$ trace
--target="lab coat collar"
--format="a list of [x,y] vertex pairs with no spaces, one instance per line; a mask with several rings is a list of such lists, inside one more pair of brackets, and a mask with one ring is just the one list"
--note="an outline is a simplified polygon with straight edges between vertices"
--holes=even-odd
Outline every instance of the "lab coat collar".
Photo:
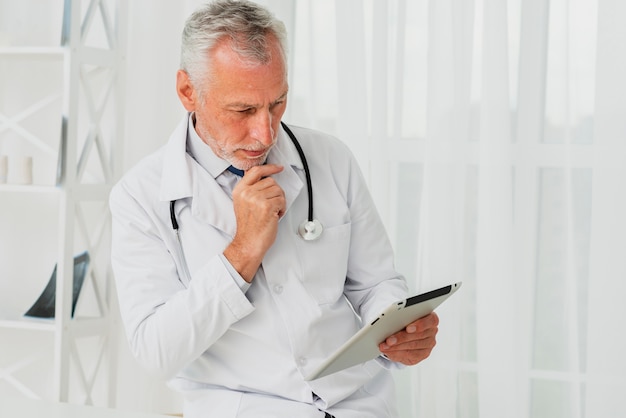
[[[191,197],[192,214],[232,236],[236,229],[236,225],[231,198],[223,191],[221,187],[186,151],[187,131],[189,127],[189,116],[188,113],[174,131],[165,147],[163,157],[163,174],[160,190],[160,200],[165,201],[180,200]],[[303,166],[296,149],[285,131],[281,126],[277,142],[268,155],[268,162],[284,166],[283,171],[272,176],[285,192],[287,212],[303,188],[303,183],[296,170],[303,170]],[[179,203],[176,207],[177,216],[185,205]]]
[[189,160],[191,159],[186,152],[186,144],[189,116],[188,113],[174,130],[163,150],[163,167],[159,199],[162,201],[168,201],[179,200],[193,195],[193,184],[192,165]]
[[[281,125],[279,130],[277,142],[273,149],[268,156],[268,162],[272,163],[283,164],[285,167],[290,166],[299,170],[304,170],[304,166],[296,149],[288,135]],[[282,156],[282,160],[280,161],[272,159],[273,155],[274,154]]]

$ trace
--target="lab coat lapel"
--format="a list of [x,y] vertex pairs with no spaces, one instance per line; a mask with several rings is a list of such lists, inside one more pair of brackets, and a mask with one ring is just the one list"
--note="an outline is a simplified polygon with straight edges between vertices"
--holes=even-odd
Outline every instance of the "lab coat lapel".
[[[232,198],[226,194],[212,176],[204,170],[194,161],[192,174],[194,183],[193,190],[192,215],[212,225],[234,238],[236,230],[236,220],[233,207]],[[283,171],[272,176],[285,193],[286,207],[287,212],[302,191],[304,185],[297,171],[304,169],[296,151],[286,133],[281,129],[277,143],[268,156],[268,163],[276,164],[284,166]]]
[[[187,114],[170,138],[163,157],[163,176],[161,187],[160,199],[164,201],[178,200],[191,197],[192,215],[198,219],[215,227],[232,237],[236,231],[236,221],[233,208],[232,200],[212,176],[200,167],[186,152],[186,142],[189,117]],[[283,171],[272,176],[285,192],[286,206],[287,212],[304,187],[303,183],[297,171],[302,171],[303,167],[296,150],[285,131],[281,128],[276,146],[269,152],[268,163],[278,164],[284,167]],[[186,204],[176,205],[177,216]]]
[[[203,170],[199,165],[194,164],[193,176],[194,180],[192,206],[192,215],[208,223],[233,237],[236,231],[236,220],[232,200],[210,174]],[[283,190],[285,194],[287,212],[303,188],[303,184],[295,170],[282,156],[276,155],[274,163],[284,165],[283,171],[272,176]]]
[[172,134],[164,150],[163,157],[163,172],[159,200],[164,201],[181,200],[175,206],[176,216],[180,215],[181,211],[191,202],[192,216],[219,229],[232,237],[237,229],[231,199],[221,188],[212,176],[200,167],[197,163],[186,151],[186,145],[189,117],[187,113]]
[[234,237],[236,230],[236,220],[234,212],[232,199],[228,195],[211,175],[194,162],[194,171],[193,169],[194,180],[192,206],[192,215],[197,218],[219,229],[227,234],[231,237]]
[[162,153],[162,173],[159,198],[162,201],[169,201],[183,199],[192,195],[192,178],[191,167],[188,160],[186,152],[186,141],[189,117],[187,114],[176,128],[170,137]]
[[268,157],[268,162],[274,164],[282,165],[284,167],[283,171],[272,176],[283,190],[285,194],[286,204],[286,210],[287,212],[295,200],[302,191],[304,185],[297,171],[303,171],[302,163],[291,141],[284,130],[281,128],[276,146],[273,148]]

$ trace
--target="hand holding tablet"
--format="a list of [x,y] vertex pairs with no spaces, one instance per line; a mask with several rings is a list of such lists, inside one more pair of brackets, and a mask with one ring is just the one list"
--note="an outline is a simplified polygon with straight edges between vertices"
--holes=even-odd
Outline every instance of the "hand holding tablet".
[[460,288],[461,281],[432,291],[413,296],[393,304],[385,310],[371,323],[367,324],[345,343],[340,347],[325,361],[308,376],[304,380],[313,380],[375,358],[381,355],[379,345],[390,336],[402,330],[414,321],[431,313],[444,301]]
[[409,366],[415,365],[429,357],[436,344],[436,338],[438,330],[439,319],[436,313],[433,312],[414,321],[398,332],[386,338],[379,346],[381,354],[389,360]]

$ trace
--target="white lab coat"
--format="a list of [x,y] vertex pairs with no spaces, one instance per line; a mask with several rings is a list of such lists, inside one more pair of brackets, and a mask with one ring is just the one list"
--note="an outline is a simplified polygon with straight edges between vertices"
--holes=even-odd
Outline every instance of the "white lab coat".
[[[308,201],[303,163],[283,128],[267,160],[286,168],[274,177],[286,193],[287,210],[280,222],[277,238],[263,260],[261,269],[247,291],[242,290],[232,276],[233,269],[222,254],[237,229],[231,200],[212,176],[185,152],[188,122],[185,117],[164,147],[138,164],[113,189],[110,200],[113,219],[112,259],[122,317],[133,354],[143,366],[168,378],[171,386],[185,394],[185,418],[214,417],[323,417],[322,409],[340,418],[395,417],[394,395],[389,362],[381,358],[308,383],[302,378],[361,327],[351,307],[367,322],[390,303],[406,296],[405,280],[394,270],[392,250],[355,159],[340,141],[317,132],[297,127],[292,128],[307,158],[313,182],[314,214],[326,228],[318,241],[303,241],[296,233],[299,224],[306,218]],[[174,199],[184,254],[172,227],[169,208]]]

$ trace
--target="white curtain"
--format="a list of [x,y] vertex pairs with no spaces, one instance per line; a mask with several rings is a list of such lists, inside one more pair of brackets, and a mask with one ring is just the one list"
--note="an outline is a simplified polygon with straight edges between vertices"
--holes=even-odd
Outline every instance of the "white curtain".
[[[626,1],[610,0],[261,0],[286,22],[291,35],[289,108],[284,120],[334,133],[349,145],[360,162],[396,250],[398,269],[405,273],[414,292],[462,280],[461,290],[438,310],[441,320],[438,346],[429,360],[397,374],[400,409],[404,418],[470,418],[515,417],[589,418],[626,416],[626,338],[623,324],[626,314],[626,192]],[[164,3],[157,8],[148,0],[130,2],[127,165],[163,143],[182,112],[174,93],[174,74],[178,60],[178,41],[184,18],[201,0]]]
[[353,149],[368,177],[373,194],[396,248],[398,268],[406,274],[414,290],[426,290],[461,279],[464,283],[460,292],[439,309],[441,320],[439,344],[429,361],[398,374],[400,407],[404,417],[626,417],[626,370],[624,325],[626,305],[621,302],[626,286],[626,192],[626,46],[626,4],[619,0],[415,0],[363,1],[299,0],[295,4],[289,120],[335,133]]

